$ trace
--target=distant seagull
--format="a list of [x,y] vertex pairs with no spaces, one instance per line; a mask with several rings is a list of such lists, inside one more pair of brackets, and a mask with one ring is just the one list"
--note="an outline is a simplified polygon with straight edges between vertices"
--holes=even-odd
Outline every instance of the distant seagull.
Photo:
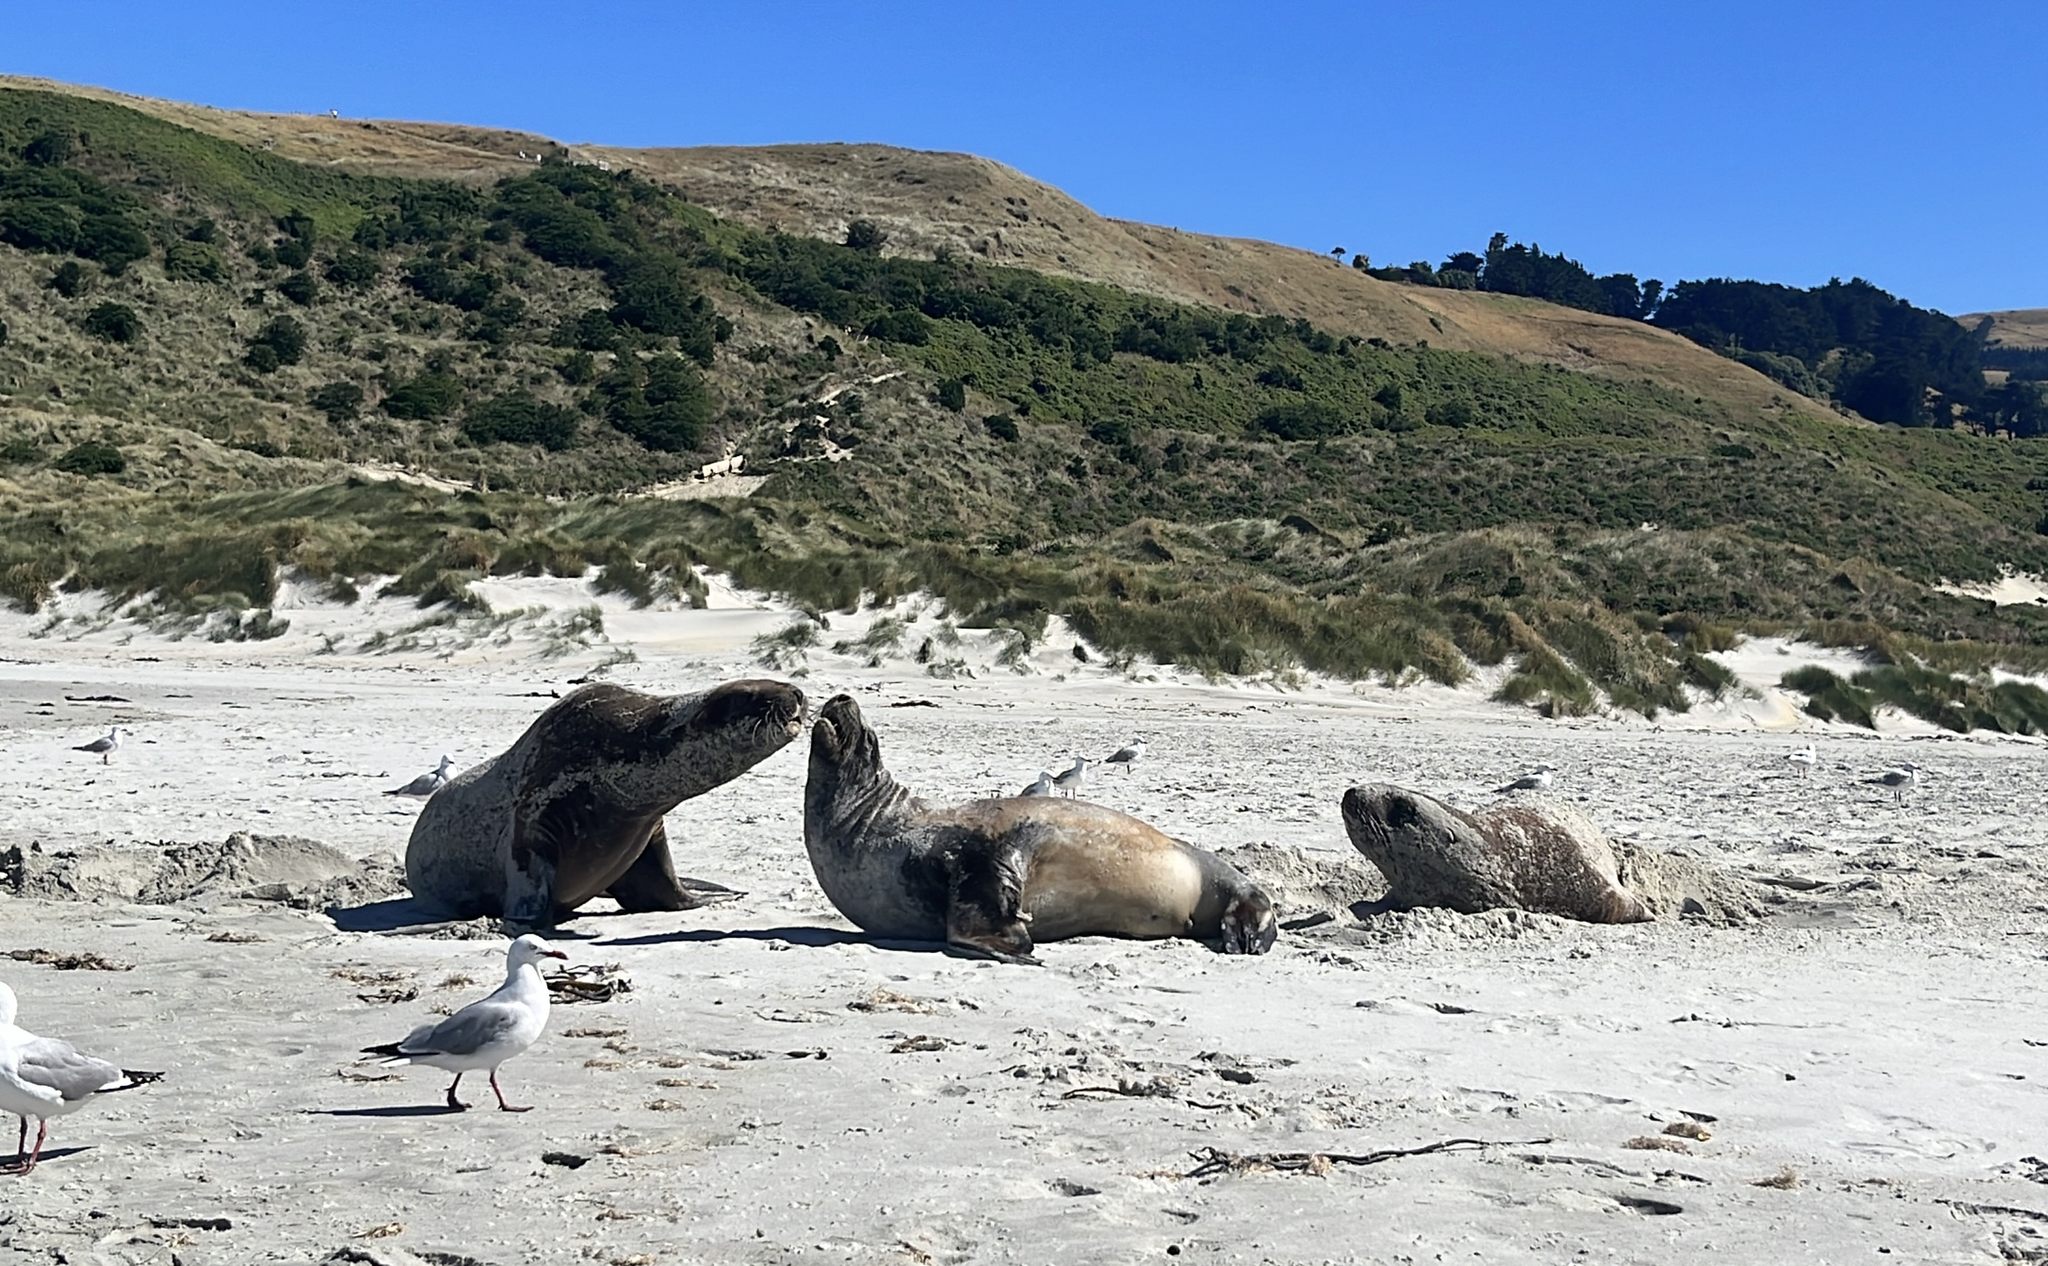
[[1553,784],[1555,767],[1548,764],[1539,764],[1531,771],[1508,784],[1496,789],[1493,794],[1499,795],[1517,791],[1547,791]]
[[1908,791],[1916,787],[1920,774],[1925,768],[1908,760],[1877,776],[1863,781],[1893,789],[1895,800],[1902,801]]
[[488,1069],[490,1083],[502,1110],[517,1113],[531,1109],[507,1104],[495,1076],[500,1065],[530,1048],[544,1031],[550,1011],[549,991],[538,966],[541,959],[568,957],[537,936],[528,933],[513,941],[507,953],[508,973],[505,982],[490,995],[437,1022],[421,1025],[399,1043],[364,1048],[363,1054],[387,1056],[379,1066],[420,1064],[456,1073],[445,1099],[451,1110],[460,1111],[469,1107],[455,1097],[463,1074]]
[[1066,793],[1069,798],[1073,798],[1085,780],[1086,769],[1090,763],[1086,758],[1077,756],[1073,766],[1057,775],[1053,780],[1054,787]]
[[1783,758],[1796,768],[1800,777],[1809,777],[1817,764],[1817,754],[1813,745],[1809,744],[1798,750],[1787,754]]
[[451,758],[444,754],[440,759],[439,767],[433,772],[420,775],[404,786],[386,791],[386,795],[397,795],[421,797],[431,796],[449,781],[449,771],[453,763]]
[[124,727],[114,726],[106,735],[87,744],[74,746],[73,750],[101,755],[103,764],[109,763],[112,754],[118,751],[122,745],[123,739],[128,732]]
[[[163,1074],[128,1071],[79,1051],[68,1042],[37,1036],[14,1025],[18,1002],[10,988],[0,982],[0,1110],[20,1117],[17,1162],[0,1169],[0,1173],[26,1175],[35,1169],[46,1139],[49,1119],[74,1113],[99,1094],[117,1092],[161,1080]],[[39,1123],[33,1152],[27,1142],[28,1121],[32,1118]]]
[[1146,754],[1146,745],[1143,739],[1134,739],[1131,743],[1105,758],[1102,763],[1112,766],[1121,766],[1127,774]]
[[1042,797],[1052,795],[1055,778],[1049,771],[1040,770],[1036,780],[1024,788],[1019,794],[1023,797]]

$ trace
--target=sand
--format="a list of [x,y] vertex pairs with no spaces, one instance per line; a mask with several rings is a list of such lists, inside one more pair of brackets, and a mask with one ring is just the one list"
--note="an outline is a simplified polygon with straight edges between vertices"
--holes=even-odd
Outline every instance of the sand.
[[[23,1024],[166,1079],[56,1122],[42,1169],[0,1184],[0,1260],[84,1262],[1260,1262],[1984,1262],[2048,1260],[2048,976],[2041,745],[1940,735],[1892,717],[1879,735],[1817,724],[1761,694],[1674,718],[1544,722],[1467,690],[1212,685],[1169,672],[1080,665],[1061,631],[1005,668],[1001,640],[920,617],[893,652],[830,651],[868,623],[840,616],[790,672],[814,699],[857,692],[899,777],[935,800],[1011,791],[1075,751],[1099,755],[1141,734],[1151,753],[1133,774],[1096,774],[1085,792],[1269,875],[1290,920],[1333,914],[1252,960],[1190,944],[1078,940],[1041,947],[1042,970],[867,945],[822,899],[801,848],[802,741],[669,817],[684,873],[746,890],[740,901],[683,914],[582,917],[560,943],[578,967],[615,965],[632,987],[607,1001],[558,1006],[544,1040],[503,1074],[524,1115],[442,1112],[443,1075],[357,1065],[355,1052],[485,992],[502,974],[503,940],[343,932],[329,914],[387,893],[418,802],[384,795],[449,752],[462,766],[501,750],[556,693],[588,673],[660,690],[758,674],[750,641],[792,615],[719,586],[708,611],[639,611],[603,602],[604,636],[563,631],[592,598],[572,582],[511,582],[492,602],[527,615],[401,633],[422,614],[395,600],[332,609],[295,597],[290,633],[267,643],[176,642],[71,595],[61,616],[0,619],[0,951],[46,951],[0,969],[21,996]],[[1394,780],[1466,806],[1537,759],[1560,766],[1556,791],[1653,866],[1666,854],[1756,887],[1765,916],[1601,927],[1514,913],[1352,915],[1377,882],[1346,844],[1337,798],[1353,782]],[[1859,780],[1907,756],[1932,770],[1907,803]],[[1485,1144],[1361,1165],[1256,1154],[1366,1155],[1454,1139]],[[135,733],[110,766],[68,750],[118,722]],[[1740,647],[1765,686],[1794,648]],[[1780,758],[1809,740],[1822,765],[1803,781]],[[73,953],[131,970],[61,970]]]

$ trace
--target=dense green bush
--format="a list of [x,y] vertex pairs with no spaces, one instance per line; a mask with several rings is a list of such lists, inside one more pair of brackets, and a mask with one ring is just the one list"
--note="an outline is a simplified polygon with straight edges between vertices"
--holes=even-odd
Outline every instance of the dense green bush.
[[463,434],[473,442],[480,444],[503,442],[536,444],[550,451],[562,451],[574,446],[579,422],[574,411],[541,401],[526,392],[504,393],[469,409],[462,423]]
[[937,385],[934,398],[943,407],[953,412],[962,412],[966,406],[966,387],[964,382],[957,378],[949,378],[943,380]]
[[170,242],[165,248],[164,271],[166,276],[174,279],[213,282],[221,281],[225,276],[224,263],[214,247],[205,243],[186,239]]
[[316,390],[309,396],[309,404],[324,414],[330,422],[338,424],[355,418],[359,412],[365,397],[363,389],[355,383],[343,381],[329,382]]
[[118,447],[104,442],[89,440],[77,444],[57,459],[55,468],[68,473],[84,475],[119,474],[126,470],[127,464],[125,456]]
[[251,339],[244,361],[260,372],[268,372],[280,366],[297,364],[303,356],[307,340],[306,329],[292,317],[279,316],[265,323]]
[[302,270],[289,275],[277,283],[276,289],[278,294],[295,304],[303,307],[313,305],[318,295],[318,284],[309,272]]
[[714,410],[710,393],[696,365],[675,354],[661,354],[643,361],[635,357],[624,358],[599,380],[595,390],[602,414],[613,427],[658,451],[691,451],[699,446]]
[[66,298],[74,298],[83,293],[86,286],[86,277],[84,269],[74,260],[66,260],[55,269],[46,283],[47,287],[56,293]]
[[1253,420],[1252,429],[1286,440],[1308,440],[1332,437],[1347,433],[1350,429],[1343,412],[1331,405],[1317,401],[1300,401],[1275,405],[1262,410]]
[[904,309],[892,309],[880,313],[868,320],[862,329],[865,334],[878,339],[914,345],[928,345],[931,335],[931,323],[922,312]]
[[345,289],[362,290],[373,286],[381,275],[381,267],[375,255],[360,249],[352,248],[343,251],[325,265],[324,274],[328,281]]
[[388,390],[380,404],[382,411],[391,417],[416,420],[430,420],[448,416],[461,404],[464,385],[451,374],[429,369],[394,385]]
[[143,328],[140,318],[133,309],[125,305],[109,301],[96,305],[81,322],[81,328],[90,335],[103,341],[130,345],[140,338]]

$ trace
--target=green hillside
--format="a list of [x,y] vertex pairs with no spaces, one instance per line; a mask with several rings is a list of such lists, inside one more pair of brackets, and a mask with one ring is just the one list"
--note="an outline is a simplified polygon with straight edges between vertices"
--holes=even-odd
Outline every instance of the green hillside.
[[[1331,333],[1304,320],[1227,313],[959,257],[908,258],[859,222],[843,243],[783,235],[710,215],[650,181],[553,158],[495,182],[445,183],[306,166],[96,99],[0,88],[0,593],[33,608],[59,583],[155,597],[166,608],[266,605],[287,567],[330,582],[339,596],[384,573],[427,601],[465,601],[467,580],[486,572],[605,569],[605,583],[645,596],[689,586],[687,565],[702,562],[825,608],[927,587],[971,621],[1005,623],[1035,637],[1057,612],[1103,650],[1238,672],[1306,669],[1457,680],[1468,662],[1517,662],[1506,695],[1554,711],[1584,711],[1596,685],[1624,707],[1669,709],[1724,679],[1700,654],[1737,628],[1800,631],[1900,659],[1939,652],[1944,668],[2048,662],[2039,614],[1942,595],[1931,584],[2048,569],[2048,448],[1932,429],[1899,431],[1720,399],[1528,359]],[[747,457],[751,496],[669,500],[642,496],[732,448]],[[392,466],[470,487],[457,493],[368,477]]]

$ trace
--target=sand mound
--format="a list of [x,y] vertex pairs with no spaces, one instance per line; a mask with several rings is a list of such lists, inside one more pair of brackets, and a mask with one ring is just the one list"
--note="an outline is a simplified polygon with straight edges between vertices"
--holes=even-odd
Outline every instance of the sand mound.
[[1358,906],[1377,901],[1386,894],[1387,884],[1379,872],[1355,852],[1308,852],[1299,848],[1265,843],[1256,843],[1218,851],[1220,856],[1237,867],[1270,895],[1283,922],[1323,913],[1349,918]]
[[1612,844],[1620,882],[1640,899],[1656,919],[1665,920],[1681,917],[1701,918],[1714,923],[1738,923],[1765,916],[1770,905],[1785,903],[1786,895],[1732,875],[1697,859],[1618,841]]
[[301,910],[380,899],[403,891],[402,871],[393,863],[374,860],[357,861],[321,843],[297,837],[237,833],[222,842],[128,847],[105,846],[45,853],[38,845],[0,849],[0,893],[26,898],[199,906],[233,900],[272,902]]

